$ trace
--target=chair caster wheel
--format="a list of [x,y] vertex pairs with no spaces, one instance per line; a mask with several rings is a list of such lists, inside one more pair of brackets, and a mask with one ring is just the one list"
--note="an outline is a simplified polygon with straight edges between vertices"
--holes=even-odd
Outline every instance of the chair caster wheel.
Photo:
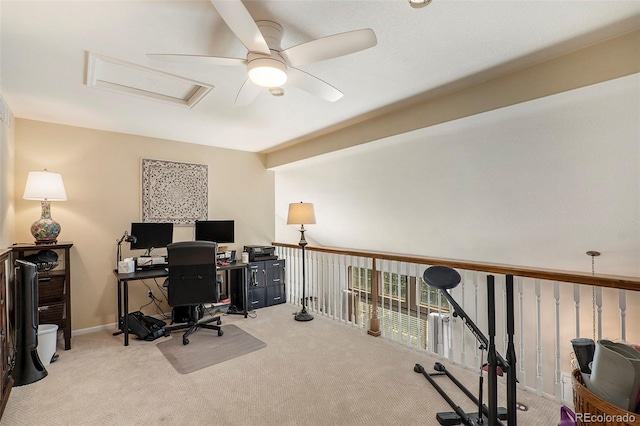
[[221,323],[221,320],[218,320],[217,323],[217,325],[221,325],[222,321]]
[[222,336],[224,334],[223,330],[218,330],[218,336]]
[[183,345],[185,345],[189,344],[189,340],[187,338],[183,338]]

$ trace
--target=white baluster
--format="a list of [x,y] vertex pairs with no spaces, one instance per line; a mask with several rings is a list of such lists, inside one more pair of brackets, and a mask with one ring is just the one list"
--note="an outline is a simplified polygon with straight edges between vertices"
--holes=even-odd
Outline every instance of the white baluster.
[[355,267],[355,272],[352,274],[353,284],[351,292],[350,304],[351,308],[351,315],[350,320],[352,324],[358,326],[362,323],[359,318],[358,310],[360,301],[361,292],[360,288],[361,284],[361,269],[360,265],[362,257],[356,257],[352,259],[352,263],[354,269]]
[[575,321],[575,336],[576,338],[580,337],[580,284],[573,284],[574,301]]
[[327,300],[326,316],[330,318],[335,318],[335,311],[334,284],[335,255],[325,253],[324,257],[325,259],[325,268],[326,273],[323,275],[327,278],[324,280],[326,298]]
[[501,320],[498,324],[504,324],[503,333],[504,338],[503,341],[503,354],[507,354],[508,342],[508,336],[506,324],[507,322],[506,314],[507,310],[506,283],[506,276],[500,275],[500,280],[502,288],[502,305]]
[[[473,320],[475,324],[478,324],[478,272],[473,270],[474,301],[474,316]],[[480,350],[477,344],[473,346],[475,347],[474,352],[475,357],[474,362],[476,368],[481,369]]]
[[[460,333],[461,343],[461,350],[460,361],[463,366],[466,366],[466,341],[465,336],[464,329],[461,328]],[[461,295],[460,299],[461,301],[461,305],[465,310],[465,284],[467,272],[466,270],[463,270],[461,276],[463,277],[462,281],[460,285],[461,291]],[[451,326],[451,340],[453,340],[453,326]],[[461,324],[461,327],[465,326]]]
[[339,308],[338,306],[339,313],[338,317],[340,322],[347,322],[345,311],[346,307],[345,303],[347,291],[347,282],[346,277],[348,270],[348,258],[345,254],[345,256],[340,256],[340,265],[338,273],[339,281],[340,285],[338,286],[339,292],[338,296]]
[[339,293],[340,267],[341,255],[336,254],[331,256],[332,262],[332,276],[333,278],[330,283],[332,299],[332,310],[331,310],[333,319],[340,319],[339,304],[339,299],[340,291]]
[[290,282],[289,299],[291,303],[297,306],[299,302],[298,289],[300,281],[298,277],[298,264],[299,258],[297,255],[297,251],[293,248],[289,248],[290,252],[290,261],[288,262],[290,270],[289,278]]
[[416,341],[417,347],[421,349],[426,346],[426,342],[423,341],[424,330],[423,327],[423,322],[421,316],[421,294],[419,272],[419,265],[415,264],[412,264],[413,275],[414,297],[414,301],[416,312],[416,321],[418,325],[418,335]]
[[429,321],[429,316],[431,313],[431,293],[428,287],[423,281],[422,278],[424,274],[424,270],[430,266],[426,265],[419,275],[420,287],[420,291],[422,291],[422,286],[424,285],[426,290],[427,298],[426,320],[427,322],[427,348],[429,348],[432,333],[429,329],[430,326]]
[[619,292],[619,298],[620,320],[620,337],[622,341],[626,341],[626,302],[626,290],[621,289]]
[[321,279],[319,283],[321,286],[321,293],[323,300],[322,315],[330,317],[331,313],[330,305],[331,301],[330,285],[331,277],[330,270],[331,272],[331,255],[327,253],[319,253],[321,264],[320,271]]
[[[443,346],[447,355],[447,357],[451,362],[455,362],[454,355],[454,347],[455,347],[453,339],[454,329],[456,324],[462,321],[454,321],[454,317],[450,314],[449,316],[448,323],[443,322],[443,336],[446,335],[447,336],[446,341],[443,337],[443,345],[448,345],[445,347]],[[449,291],[456,300],[460,298],[453,294],[459,291],[459,286],[454,288]],[[447,327],[447,332],[444,331],[445,326]]]
[[334,287],[335,294],[336,300],[336,319],[342,323],[344,317],[343,312],[344,311],[343,304],[343,269],[344,265],[345,257],[344,255],[338,255],[337,260],[336,276],[337,278]]
[[[369,294],[372,298],[373,294],[373,287],[374,283],[373,276],[373,258],[368,258],[364,260],[366,264],[365,273],[371,268],[371,277],[370,290]],[[368,302],[370,304],[369,309],[366,315],[366,328],[368,331],[370,320],[372,314],[372,310],[373,298]],[[382,312],[382,307],[378,305],[378,315],[380,316]],[[369,285],[368,283],[367,281],[367,285]]]
[[537,278],[535,281],[536,309],[536,390],[539,395],[542,395],[543,391],[542,364],[542,350],[541,327],[541,295],[540,282]]
[[555,317],[555,396],[556,402],[562,402],[562,381],[561,377],[560,354],[560,286],[558,282],[554,282]]
[[308,287],[305,295],[307,298],[306,303],[309,311],[316,313],[318,313],[314,299],[322,300],[322,295],[320,294],[319,281],[320,283],[319,274],[319,253],[314,251],[306,252],[309,261],[305,263],[305,273],[307,274],[306,281]]
[[330,257],[331,263],[331,274],[332,278],[330,282],[331,300],[331,308],[330,312],[333,319],[339,319],[339,300],[338,298],[339,294],[338,289],[340,262],[340,255],[335,254]]
[[[439,292],[440,291],[449,291],[447,290],[439,290],[437,293],[438,297],[437,310],[439,315],[438,324],[438,328],[442,323],[443,335],[444,333],[444,329],[445,325],[443,321],[442,314],[443,314],[442,309],[442,297]],[[444,351],[443,338],[439,335],[437,350],[438,355],[444,355]],[[450,321],[453,319],[451,315]],[[451,324],[448,325],[451,326]]]
[[357,256],[354,260],[353,258],[351,262],[356,271],[353,275],[353,290],[351,290],[351,301],[349,305],[351,306],[351,324],[357,325],[359,328],[362,323],[359,316],[358,312],[360,308],[360,297],[362,294],[361,286],[362,284],[360,263],[362,262],[362,258]]
[[[397,319],[397,329],[398,327],[397,335],[397,339],[401,344],[403,341],[403,328],[402,326],[403,324],[401,312],[401,303],[402,305],[401,297],[401,293],[400,289],[401,285],[400,266],[400,262],[395,261],[395,276],[397,284],[396,287],[397,311],[396,315]],[[393,275],[390,275],[392,279],[390,284],[394,283],[393,282]]]
[[332,305],[331,282],[332,255],[327,253],[321,254],[322,263],[321,274],[322,278],[321,282],[322,286],[322,293],[324,302],[323,316],[331,317]]
[[519,340],[520,352],[518,361],[519,369],[519,381],[521,387],[525,387],[526,383],[525,356],[524,320],[524,277],[514,277],[517,281],[518,295],[519,326]]

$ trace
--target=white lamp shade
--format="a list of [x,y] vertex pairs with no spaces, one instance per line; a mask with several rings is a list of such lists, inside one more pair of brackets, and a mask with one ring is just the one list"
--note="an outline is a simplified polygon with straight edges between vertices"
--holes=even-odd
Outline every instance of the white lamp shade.
[[287,220],[287,224],[297,224],[301,225],[310,224],[315,224],[316,222],[313,204],[300,202],[301,203],[293,203],[289,204],[288,216]]
[[62,201],[66,201],[67,197],[62,177],[60,174],[46,171],[33,171],[28,173],[27,181],[24,193],[23,198],[27,200],[33,200]]

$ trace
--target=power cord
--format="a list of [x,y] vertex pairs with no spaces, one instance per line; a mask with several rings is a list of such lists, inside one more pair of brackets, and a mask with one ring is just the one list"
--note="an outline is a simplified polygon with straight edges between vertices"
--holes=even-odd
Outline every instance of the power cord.
[[[170,319],[170,316],[165,313],[162,308],[160,304],[164,301],[158,298],[154,295],[152,290],[150,286],[143,280],[140,281],[147,287],[148,296],[150,300],[149,302],[140,306],[139,310],[142,311],[142,309],[152,304],[156,305],[155,306],[155,313],[159,316],[164,320]],[[167,298],[165,293],[155,278],[154,277],[154,282],[156,286],[160,291],[166,299]]]

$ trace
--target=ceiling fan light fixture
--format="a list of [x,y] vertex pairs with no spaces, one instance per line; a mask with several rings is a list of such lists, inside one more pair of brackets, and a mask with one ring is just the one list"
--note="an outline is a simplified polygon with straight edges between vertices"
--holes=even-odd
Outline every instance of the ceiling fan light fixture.
[[258,58],[249,61],[247,65],[249,79],[256,85],[264,87],[278,87],[283,85],[287,80],[287,68],[284,63],[272,58]]
[[413,8],[422,8],[430,4],[432,0],[409,0],[409,5]]

